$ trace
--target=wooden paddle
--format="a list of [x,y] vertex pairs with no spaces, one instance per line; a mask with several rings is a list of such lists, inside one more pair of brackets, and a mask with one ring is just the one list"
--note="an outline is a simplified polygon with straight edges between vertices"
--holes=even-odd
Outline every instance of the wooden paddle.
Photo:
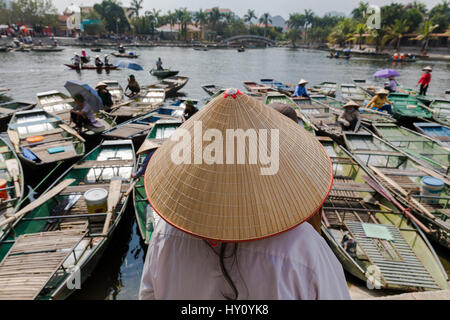
[[16,152],[19,153],[20,153],[20,147],[19,149],[20,144],[20,140],[19,136],[17,132],[12,130],[7,130],[8,135],[14,147]]
[[107,210],[107,214],[103,230],[103,236],[106,236],[110,226],[113,214],[114,211],[121,198],[121,189],[122,181],[120,177],[114,177],[113,179],[112,177],[110,184],[108,197],[107,204],[108,209]]
[[432,214],[419,202],[415,199],[411,197],[410,197],[409,193],[394,181],[385,175],[379,170],[375,167],[369,164],[369,168],[372,170],[379,176],[383,179],[390,185],[394,188],[398,190],[402,195],[406,197],[416,206],[420,209],[430,218],[434,220],[437,218]]
[[87,141],[86,140],[78,134],[78,132],[72,128],[65,124],[60,123],[59,126],[61,128],[67,132],[73,135],[83,142],[83,143]]
[[139,180],[139,177],[138,179],[134,179],[128,190],[124,193],[124,197],[127,197],[131,192],[134,188],[136,184]]
[[0,227],[12,223],[18,219],[22,216],[40,206],[44,203],[58,194],[76,180],[74,179],[65,179],[49,191],[42,195],[37,199],[33,201],[22,209],[17,212],[12,216],[0,222]]
[[20,185],[18,180],[19,172],[19,165],[17,160],[15,159],[10,159],[6,160],[6,166],[9,173],[12,176],[14,183],[16,195],[16,197],[19,197],[21,193]]

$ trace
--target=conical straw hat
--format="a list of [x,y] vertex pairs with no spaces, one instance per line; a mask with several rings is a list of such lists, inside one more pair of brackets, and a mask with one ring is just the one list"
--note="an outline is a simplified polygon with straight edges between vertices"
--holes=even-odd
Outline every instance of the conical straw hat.
[[375,94],[384,94],[388,95],[389,93],[389,91],[385,89],[381,89],[377,90]]
[[432,68],[429,66],[424,67],[422,70],[425,71],[432,71]]
[[150,150],[159,148],[163,142],[163,140],[148,140],[146,139],[142,144],[136,153],[138,155],[147,151],[151,151]]
[[303,84],[307,84],[309,82],[304,79],[301,79],[298,83],[299,85]]
[[361,106],[355,102],[356,101],[350,100],[344,105],[343,104],[343,108],[350,107],[355,107],[359,108]]
[[[306,220],[319,210],[328,195],[332,185],[332,165],[326,151],[316,138],[301,127],[277,111],[242,93],[229,89],[215,98],[175,131],[154,154],[147,168],[145,176],[145,187],[148,200],[157,213],[172,226],[195,236],[211,240],[235,242],[260,239],[276,235],[298,225]],[[237,138],[232,149],[227,144],[226,134],[229,129],[256,130],[260,140],[267,141],[267,148],[261,147],[264,143],[258,142],[259,152],[268,155],[273,151],[273,159],[265,163],[274,164],[278,156],[278,170],[273,170],[272,174],[262,174],[262,169],[271,165],[261,164],[259,156],[256,164],[249,164],[250,145],[245,146],[245,164],[237,164],[236,155],[238,153]],[[207,141],[204,136],[207,129],[215,129],[222,134],[223,150],[223,164],[218,163],[206,164],[204,155],[214,138]],[[190,144],[187,154],[191,164],[176,164],[172,158],[174,150]],[[234,161],[227,162],[230,148],[234,153]],[[202,129],[202,134],[193,135],[200,125]],[[267,132],[267,138],[262,138],[261,132]],[[279,145],[279,152],[272,148]],[[203,144],[199,144],[197,140],[202,140],[203,133]],[[195,164],[196,155],[199,163]],[[276,132],[279,138],[277,143]]]

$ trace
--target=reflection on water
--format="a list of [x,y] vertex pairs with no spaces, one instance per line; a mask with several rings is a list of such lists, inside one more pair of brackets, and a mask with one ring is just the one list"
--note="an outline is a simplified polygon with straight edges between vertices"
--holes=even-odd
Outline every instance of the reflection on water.
[[[119,70],[106,73],[87,70],[76,72],[64,66],[79,48],[66,47],[64,51],[51,53],[18,52],[0,53],[0,87],[6,87],[11,89],[10,95],[17,100],[29,100],[36,101],[36,93],[54,90],[59,90],[65,93],[64,85],[67,80],[75,80],[95,86],[100,80],[116,80],[125,88],[128,76],[133,73],[142,86],[158,81],[147,72],[153,67],[158,57],[162,58],[164,67],[179,70],[181,75],[191,78],[180,94],[201,101],[208,96],[200,86],[207,84],[214,84],[225,87],[236,87],[243,90],[242,81],[258,81],[263,78],[270,78],[293,84],[297,83],[300,78],[308,79],[310,85],[317,84],[323,81],[332,81],[340,83],[352,83],[353,79],[373,79],[371,75],[380,68],[395,68],[402,74],[397,80],[406,87],[415,87],[425,65],[432,65],[433,71],[429,93],[443,95],[444,91],[450,87],[450,64],[443,62],[420,62],[395,65],[384,59],[371,59],[363,57],[353,57],[349,60],[339,59],[327,59],[325,51],[280,48],[248,50],[242,54],[234,50],[220,50],[199,51],[183,48],[136,48],[140,56],[135,62],[142,65],[146,71]],[[140,239],[135,220],[131,198],[125,214],[101,260],[91,276],[82,286],[82,290],[74,294],[70,299],[137,299],[139,286],[145,255],[145,245]],[[41,193],[60,175],[69,167],[70,163],[65,163],[36,191]],[[41,173],[40,177],[27,170],[25,174],[27,185],[36,186],[47,173]],[[440,248],[436,248],[446,269],[450,273],[449,253]],[[86,146],[86,153],[101,141],[91,142]],[[365,286],[360,281],[349,276],[350,283]],[[114,50],[104,49],[101,54],[109,53]],[[86,50],[92,57],[97,54]],[[112,63],[117,63],[120,59],[114,59]],[[378,79],[375,83],[382,84]]]

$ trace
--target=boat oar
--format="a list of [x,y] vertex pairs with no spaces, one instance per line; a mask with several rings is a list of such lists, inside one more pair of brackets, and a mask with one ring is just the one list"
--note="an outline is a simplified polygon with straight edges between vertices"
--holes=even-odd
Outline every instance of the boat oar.
[[121,189],[122,181],[120,177],[116,177],[111,179],[107,203],[107,214],[103,230],[103,235],[106,236],[110,226],[113,214],[114,211],[121,198]]
[[78,134],[78,132],[72,128],[65,124],[60,123],[59,126],[61,128],[70,134],[71,134],[76,137],[81,141],[82,141],[83,143],[87,141],[86,140]]
[[74,179],[66,179],[60,183],[53,188],[49,191],[42,195],[37,199],[33,201],[22,209],[17,212],[12,216],[0,222],[0,227],[12,223],[18,219],[22,216],[40,206],[50,199],[58,194],[76,180]]
[[17,131],[11,130],[7,130],[8,135],[14,147],[16,152],[19,153],[20,153],[19,142],[20,144],[20,139],[18,134]]
[[415,199],[411,197],[410,197],[409,193],[405,190],[399,185],[391,179],[385,175],[379,170],[370,164],[369,167],[372,170],[379,176],[395,189],[396,189],[404,196],[410,199],[407,199],[412,202],[415,206],[422,210],[428,217],[434,220],[436,219],[435,216],[430,213],[428,209],[427,209],[419,202]]
[[21,190],[20,185],[18,180],[19,172],[19,165],[17,159],[10,159],[6,160],[6,166],[9,173],[12,177],[13,178],[16,196],[17,197],[19,197],[21,193]]
[[418,103],[419,106],[429,111],[433,114],[435,113],[435,110],[421,103]]
[[134,179],[128,190],[124,193],[124,197],[127,197],[131,192],[134,188],[136,184],[139,180],[139,177],[138,179]]
[[[432,231],[429,229],[415,217],[405,208],[388,192],[385,191],[379,184],[369,177],[367,176],[363,176],[363,178],[369,185],[371,187],[380,194],[399,208],[403,214],[416,223],[422,230],[428,234]],[[389,213],[389,211],[386,212]]]

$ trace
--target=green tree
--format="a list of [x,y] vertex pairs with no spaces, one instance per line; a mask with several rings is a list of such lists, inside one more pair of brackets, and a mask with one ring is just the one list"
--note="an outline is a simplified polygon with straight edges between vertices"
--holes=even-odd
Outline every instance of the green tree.
[[22,22],[23,24],[27,24],[32,25],[36,29],[43,26],[57,26],[57,11],[53,4],[52,0],[16,0],[11,3],[11,15],[13,20]]
[[139,13],[141,9],[143,9],[142,3],[143,5],[143,0],[132,0],[130,4],[131,8],[131,10],[130,17],[136,16],[135,17],[139,18]]
[[248,24],[252,25],[252,19],[257,18],[256,13],[255,15],[255,10],[252,10],[248,9],[247,14],[244,15],[244,21],[250,23]]
[[403,20],[395,19],[394,24],[387,27],[386,29],[387,33],[383,38],[382,42],[385,44],[388,42],[392,43],[390,44],[395,44],[395,50],[399,50],[400,46],[400,42],[403,36],[409,29],[409,27],[406,20]]
[[347,18],[345,18],[345,19],[339,22],[333,29],[329,36],[329,41],[334,44],[339,44],[340,47],[345,46],[345,43],[350,39],[352,39],[353,35],[354,27],[354,23],[351,19]]
[[445,31],[449,28],[450,22],[450,6],[448,1],[444,0],[442,2],[431,9],[429,13],[430,19],[433,23],[434,24],[438,24],[439,26],[440,27],[436,28],[435,32],[447,32]]
[[363,36],[367,30],[367,26],[364,24],[360,23],[356,26],[355,33],[358,35],[357,40],[357,41],[359,45],[359,48],[361,51],[363,39]]
[[423,41],[423,45],[422,48],[424,52],[427,51],[428,47],[429,40],[436,38],[432,36],[433,31],[439,27],[439,25],[435,24],[434,26],[432,21],[425,21],[423,24],[419,34],[415,39],[418,40]]
[[208,16],[201,8],[200,10],[194,13],[194,15],[193,19],[196,25],[196,26],[200,26],[200,28],[202,36],[203,37],[204,32],[203,34],[204,27],[208,22]]
[[266,37],[268,26],[271,22],[272,24],[272,19],[270,18],[270,14],[268,13],[263,13],[263,15],[259,18],[259,22],[262,24],[264,24],[264,37]]
[[126,17],[123,9],[117,1],[111,0],[104,0],[99,4],[95,4],[94,9],[101,17],[107,31],[114,32],[123,32],[129,30],[130,26]]
[[307,9],[305,11],[304,9],[305,25],[305,41],[307,40],[308,36],[308,27],[310,26],[312,27],[314,20],[315,16],[311,9]]
[[383,27],[379,29],[371,29],[369,33],[370,34],[367,40],[368,40],[369,43],[374,43],[376,48],[376,52],[382,51],[384,46],[383,39],[387,32],[385,27]]
[[369,7],[369,3],[368,2],[364,2],[360,1],[358,7],[352,10],[351,14],[353,19],[357,20],[358,21],[363,21],[364,18]]
[[424,19],[424,15],[420,9],[416,7],[413,7],[405,11],[402,17],[407,23],[408,24],[409,30],[413,31],[417,29]]
[[294,48],[296,47],[296,42],[302,38],[302,35],[300,30],[296,28],[292,29],[290,29],[286,34],[287,39],[288,39],[291,41]]
[[213,8],[209,13],[208,20],[210,23],[212,27],[212,30],[217,31],[217,28],[218,24],[222,18],[222,14],[219,10],[218,8]]

